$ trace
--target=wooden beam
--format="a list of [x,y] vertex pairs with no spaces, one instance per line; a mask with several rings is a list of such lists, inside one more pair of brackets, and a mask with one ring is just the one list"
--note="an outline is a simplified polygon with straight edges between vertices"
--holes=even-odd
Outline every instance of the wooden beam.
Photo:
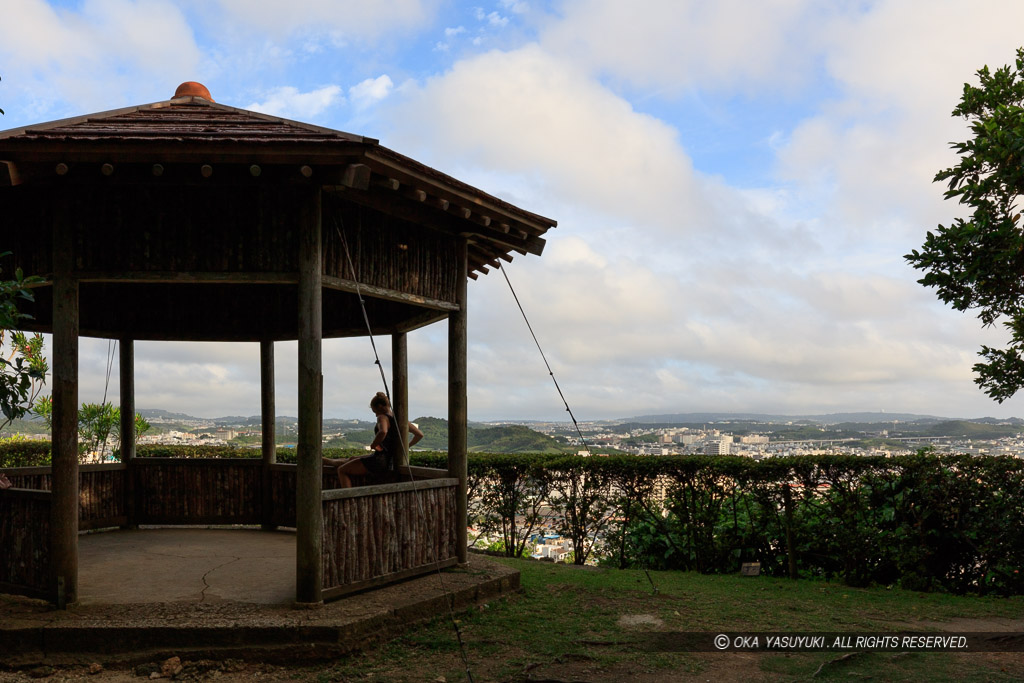
[[15,186],[19,185],[23,182],[21,173],[16,165],[12,162],[0,162],[0,186]]
[[438,311],[425,311],[424,313],[408,318],[403,321],[396,327],[382,330],[382,332],[390,333],[405,332],[407,333],[435,323],[448,317],[448,312],[443,313]]
[[521,239],[501,232],[494,228],[481,226],[471,223],[462,222],[450,212],[424,212],[415,205],[402,203],[371,192],[343,192],[346,199],[369,207],[410,222],[451,234],[469,233],[523,254],[529,253],[540,254],[544,247],[544,240],[538,237],[530,236]]
[[165,271],[75,271],[76,278],[81,282],[95,283],[100,282],[123,283],[169,283],[192,284],[298,284],[298,275],[293,272],[187,272]]
[[298,249],[299,276],[298,297],[298,419],[296,494],[296,604],[322,604],[322,515],[321,492],[322,470],[322,274],[321,199],[320,189],[308,193],[296,193],[300,234]]
[[52,496],[50,528],[50,561],[49,594],[58,608],[63,609],[77,601],[78,587],[79,464],[78,459],[78,415],[79,285],[73,274],[74,259],[75,213],[67,202],[61,202],[54,214],[53,237],[53,264],[54,268],[52,362]]
[[447,210],[453,215],[464,220],[469,219],[472,214],[472,210],[468,208],[462,207],[455,205],[450,205]]
[[373,178],[371,184],[374,186],[393,191],[398,190],[401,184],[397,179],[391,178],[384,178],[376,177],[378,178]]
[[387,157],[388,150],[377,148],[364,151],[364,157],[374,166],[374,170],[389,177],[398,178],[403,184],[423,189],[430,194],[450,200],[455,203],[471,205],[485,211],[489,214],[505,216],[512,221],[528,225],[538,236],[557,224],[553,220],[521,210],[512,210],[507,206],[502,206],[499,200],[491,200],[474,192],[470,187],[459,188],[447,184],[441,185],[443,181],[403,165],[401,161]]
[[448,412],[449,423],[448,468],[449,476],[460,480],[456,495],[456,554],[459,564],[468,562],[467,499],[468,462],[467,457],[468,433],[467,353],[467,313],[466,306],[468,299],[467,277],[468,245],[466,239],[460,239],[457,244],[456,263],[457,299],[461,309],[449,315],[448,383],[449,387]]
[[134,340],[128,337],[122,337],[119,341],[120,416],[120,439],[121,461],[127,468],[124,495],[127,527],[132,527],[135,523],[134,481],[131,475],[133,462],[136,454],[135,413],[134,352]]
[[409,403],[408,357],[407,334],[399,332],[392,335],[392,406],[404,446],[403,451],[396,460],[396,466],[409,466],[408,448],[409,438],[408,421],[410,420],[408,403]]
[[276,425],[274,340],[261,340],[260,345],[261,409],[261,420],[262,438],[261,443],[262,465],[262,495],[261,506],[262,528],[269,531],[277,527],[272,523],[274,503],[271,484],[271,466],[276,463]]
[[413,201],[420,202],[425,202],[428,196],[426,192],[422,190],[418,189],[411,189],[403,192],[403,196]]
[[353,189],[364,190],[369,188],[371,173],[369,166],[362,164],[349,164],[345,168],[341,178],[340,184],[345,187]]
[[323,287],[331,289],[353,293],[359,292],[371,297],[445,311],[457,310],[459,306],[455,303],[424,297],[370,285],[354,282],[356,281],[330,276],[322,276]]

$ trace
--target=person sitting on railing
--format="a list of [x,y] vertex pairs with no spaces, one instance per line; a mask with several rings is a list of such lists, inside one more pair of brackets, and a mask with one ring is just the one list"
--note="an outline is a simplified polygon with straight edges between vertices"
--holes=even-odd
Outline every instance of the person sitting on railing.
[[[370,474],[378,477],[395,469],[396,464],[402,456],[404,451],[402,444],[400,430],[386,394],[382,392],[378,392],[370,401],[370,407],[376,416],[375,435],[370,445],[371,454],[354,458],[344,459],[323,458],[324,465],[335,466],[340,488],[351,488],[351,477]],[[408,426],[412,438],[408,446],[409,449],[423,438],[423,434],[415,424],[410,422]]]

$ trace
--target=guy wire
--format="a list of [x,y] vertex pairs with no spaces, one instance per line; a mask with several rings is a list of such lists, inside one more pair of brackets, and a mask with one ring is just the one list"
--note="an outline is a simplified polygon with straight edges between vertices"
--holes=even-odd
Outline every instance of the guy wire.
[[[590,449],[582,433],[578,423],[558,383],[556,378],[529,320],[507,274],[507,270],[499,262],[498,267],[501,271],[534,341],[557,390],[571,418],[579,438],[587,453],[590,453]],[[658,590],[647,568],[643,568],[655,595]]]
[[[339,226],[342,220],[336,216],[335,223],[335,228],[341,240],[352,277],[375,358],[375,362],[378,367],[389,405],[391,401],[385,374],[376,347],[365,303],[361,293],[358,276],[353,263],[345,236]],[[454,598],[446,586],[440,566],[436,566],[437,575],[446,599],[450,620],[454,629],[465,669],[469,683],[474,683],[460,628],[454,614]],[[407,445],[404,438],[399,438],[403,454],[403,459],[407,464],[407,470],[410,482],[415,481],[409,456]],[[421,520],[426,516],[422,500],[416,497]],[[398,425],[400,436],[404,434],[403,430]],[[408,415],[403,418],[408,422]]]
[[566,410],[569,414],[581,442],[587,452],[590,453],[590,449],[583,435],[576,419],[558,383],[556,378],[522,305],[510,281],[506,270],[499,262],[498,266],[502,273],[532,337],[540,353],[546,367],[562,400]]

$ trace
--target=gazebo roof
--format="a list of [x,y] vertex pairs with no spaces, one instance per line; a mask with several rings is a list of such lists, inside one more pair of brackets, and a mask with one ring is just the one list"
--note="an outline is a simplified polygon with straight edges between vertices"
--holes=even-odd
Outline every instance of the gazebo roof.
[[377,140],[215,103],[204,86],[186,82],[169,100],[0,132],[0,195],[5,223],[22,228],[6,234],[0,249],[13,252],[14,266],[42,277],[28,327],[49,331],[55,253],[75,252],[71,275],[81,283],[81,332],[87,336],[169,339],[253,340],[295,338],[299,224],[313,220],[321,224],[325,337],[364,335],[357,292],[368,295],[375,329],[404,332],[446,317],[456,308],[456,243],[466,240],[466,273],[471,279],[517,254],[541,254],[554,221],[520,208],[378,144]]
[[470,271],[484,272],[500,258],[509,261],[511,252],[540,254],[544,246],[543,234],[557,222],[522,209],[379,144],[375,139],[215,103],[204,86],[189,81],[169,100],[23,127],[0,132],[0,187],[53,178],[55,174],[71,174],[76,166],[101,164],[119,168],[118,175],[125,178],[122,166],[144,166],[148,175],[150,164],[238,164],[261,166],[291,166],[329,188],[363,191],[363,203],[386,205],[389,212],[406,215],[410,207],[429,205],[436,209],[436,227],[470,236]]

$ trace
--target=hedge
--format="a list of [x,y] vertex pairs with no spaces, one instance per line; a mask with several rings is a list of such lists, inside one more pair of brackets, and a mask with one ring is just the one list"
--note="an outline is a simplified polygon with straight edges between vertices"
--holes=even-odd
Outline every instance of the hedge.
[[[732,573],[744,562],[759,562],[763,573],[775,576],[837,578],[852,586],[895,585],[916,590],[1005,595],[1024,593],[1024,460],[1008,457],[921,454],[891,458],[856,456],[805,456],[758,461],[734,456],[619,456],[583,458],[556,454],[468,454],[469,521],[476,531],[499,536],[506,553],[518,556],[528,551],[531,538],[548,524],[572,540],[577,564],[592,556],[616,566]],[[141,446],[139,457],[261,457],[258,448]],[[0,467],[48,464],[48,442],[0,443]],[[410,457],[414,465],[445,468],[446,453],[415,451]],[[294,462],[294,449],[278,449],[278,462]],[[338,458],[363,452],[331,448],[324,454]],[[666,492],[663,501],[655,492],[662,486]]]

